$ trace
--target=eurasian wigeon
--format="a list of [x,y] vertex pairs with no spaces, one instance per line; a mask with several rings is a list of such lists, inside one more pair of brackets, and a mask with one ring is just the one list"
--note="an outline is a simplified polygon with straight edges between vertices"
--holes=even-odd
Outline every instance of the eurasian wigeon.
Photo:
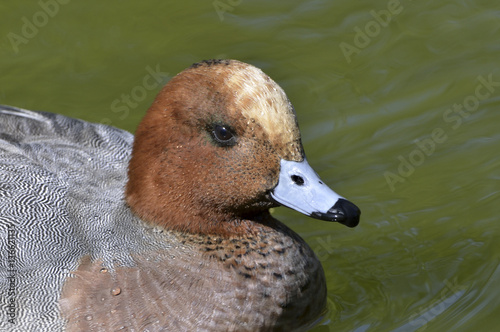
[[210,60],[195,64],[174,77],[160,92],[138,127],[135,138],[130,133],[102,124],[95,124],[50,113],[29,111],[8,106],[0,107],[0,330],[20,331],[60,330],[79,331],[259,331],[300,329],[316,320],[325,309],[326,291],[324,272],[318,259],[302,238],[270,215],[269,208],[284,205],[314,218],[339,222],[351,227],[358,225],[360,212],[356,206],[335,193],[321,181],[306,160],[293,107],[280,87],[258,68],[235,60]]

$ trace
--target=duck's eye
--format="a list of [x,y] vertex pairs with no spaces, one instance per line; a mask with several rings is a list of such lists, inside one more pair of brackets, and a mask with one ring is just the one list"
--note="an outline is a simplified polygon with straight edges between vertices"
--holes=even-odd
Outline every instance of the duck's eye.
[[231,146],[235,144],[236,143],[236,139],[232,131],[228,126],[222,125],[214,125],[213,129],[212,134],[216,142],[222,146]]

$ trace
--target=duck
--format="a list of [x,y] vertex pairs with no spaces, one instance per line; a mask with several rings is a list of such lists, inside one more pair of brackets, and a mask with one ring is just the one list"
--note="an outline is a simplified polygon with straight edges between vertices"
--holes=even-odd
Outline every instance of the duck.
[[0,106],[0,331],[285,331],[302,330],[318,321],[325,312],[327,293],[323,267],[314,252],[300,236],[271,215],[270,208],[284,206],[316,219],[340,223],[352,228],[359,224],[360,208],[325,185],[306,159],[294,108],[282,88],[259,68],[236,60],[206,60],[194,64],[172,78],[160,91],[138,126],[135,134],[104,124],[89,122],[43,111],[32,111],[10,106]]

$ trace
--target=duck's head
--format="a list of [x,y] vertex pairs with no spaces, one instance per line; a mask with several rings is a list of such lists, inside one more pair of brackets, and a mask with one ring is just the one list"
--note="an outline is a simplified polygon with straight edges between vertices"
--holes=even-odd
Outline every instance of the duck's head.
[[126,199],[133,211],[145,221],[171,229],[194,233],[228,234],[248,231],[244,220],[251,219],[256,220],[270,208],[281,204],[318,219],[339,222],[351,227],[358,225],[360,212],[356,206],[335,193],[324,184],[308,164],[304,153],[294,110],[283,90],[270,78],[256,67],[234,60],[211,60],[195,64],[174,77],[160,92],[137,129],[129,169],[129,179],[126,190]]

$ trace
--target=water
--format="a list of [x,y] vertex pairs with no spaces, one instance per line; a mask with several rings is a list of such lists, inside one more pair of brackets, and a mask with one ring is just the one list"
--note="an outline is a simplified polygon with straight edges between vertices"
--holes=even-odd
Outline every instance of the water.
[[285,89],[296,109],[309,162],[332,188],[362,208],[361,225],[354,229],[313,220],[281,207],[273,213],[303,236],[320,257],[328,279],[329,312],[313,331],[486,331],[498,328],[500,304],[500,261],[498,209],[500,170],[499,144],[500,100],[500,5],[493,1],[416,1],[404,0],[346,1],[297,1],[279,2],[224,0],[217,1],[149,2],[45,0],[1,3],[0,10],[4,15],[0,24],[0,103],[61,113],[95,122],[104,122],[133,131],[163,83],[193,62],[209,58],[234,58],[259,66]]

